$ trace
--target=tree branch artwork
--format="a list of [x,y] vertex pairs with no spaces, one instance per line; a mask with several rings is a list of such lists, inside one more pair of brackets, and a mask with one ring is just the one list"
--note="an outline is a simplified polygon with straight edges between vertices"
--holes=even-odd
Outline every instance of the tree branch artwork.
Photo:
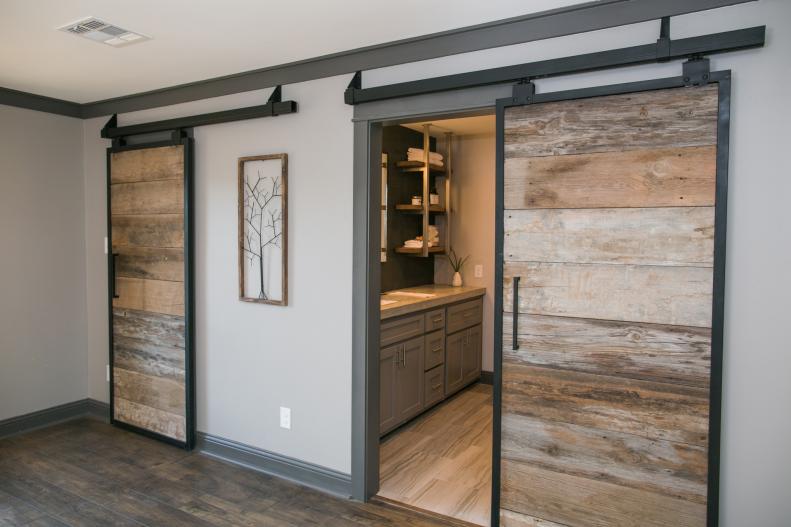
[[[240,201],[239,219],[240,237],[240,299],[268,303],[285,304],[285,184],[286,172],[284,154],[274,156],[258,156],[254,158],[241,158],[240,163],[239,183]],[[277,281],[269,279],[273,275],[282,274],[282,290],[271,290]],[[282,168],[264,164],[272,157],[276,157],[283,163]],[[283,259],[277,259],[281,253]]]

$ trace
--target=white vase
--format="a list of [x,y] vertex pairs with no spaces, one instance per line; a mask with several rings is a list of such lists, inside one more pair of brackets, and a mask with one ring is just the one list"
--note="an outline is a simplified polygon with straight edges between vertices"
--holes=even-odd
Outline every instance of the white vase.
[[455,272],[453,276],[452,283],[453,286],[458,287],[462,286],[462,278],[460,272]]

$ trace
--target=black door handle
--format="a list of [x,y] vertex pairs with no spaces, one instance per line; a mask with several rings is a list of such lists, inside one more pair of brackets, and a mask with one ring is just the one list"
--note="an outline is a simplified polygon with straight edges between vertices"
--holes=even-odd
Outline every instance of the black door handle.
[[110,281],[110,286],[111,290],[112,298],[121,298],[116,292],[116,264],[119,253],[112,253],[112,261]]
[[518,289],[521,276],[515,276],[513,279],[513,305],[512,312],[513,316],[512,329],[513,333],[512,338],[512,349],[515,350],[519,349],[518,336],[519,299],[519,289]]

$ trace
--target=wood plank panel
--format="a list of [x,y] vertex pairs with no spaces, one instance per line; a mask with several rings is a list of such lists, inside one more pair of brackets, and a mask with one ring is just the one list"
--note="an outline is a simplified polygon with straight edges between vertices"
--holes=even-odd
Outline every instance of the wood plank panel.
[[114,365],[122,369],[143,374],[181,382],[185,381],[185,349],[166,346],[139,338],[115,335],[113,341]]
[[607,482],[549,471],[522,463],[502,460],[501,508],[544,518],[574,527],[699,527],[705,525],[706,513],[705,505],[641,490],[625,487]]
[[506,262],[504,266],[504,310],[511,313],[513,303],[512,286],[514,276],[521,276],[519,295],[519,309],[521,313],[703,327],[711,327],[712,272],[710,268],[618,265],[514,262]]
[[184,214],[157,214],[155,215],[140,215],[112,216],[112,238],[113,248],[123,246],[180,248],[184,247]]
[[500,526],[503,527],[569,527],[568,526],[516,512],[505,509],[500,509]]
[[182,213],[184,209],[184,185],[182,179],[163,180],[117,184],[111,184],[111,213],[116,215],[133,214]]
[[180,282],[153,280],[146,280],[131,278],[117,277],[115,290],[118,297],[113,299],[113,308],[123,308],[175,315],[184,315],[184,284]]
[[514,414],[504,414],[503,418],[502,457],[514,462],[525,463],[556,472],[575,475],[612,483],[705,504],[706,500],[707,450],[705,446],[690,445],[558,422],[552,422]]
[[137,247],[117,247],[116,269],[115,267],[116,276],[123,277],[175,281],[184,281],[184,250],[179,248]]
[[181,416],[185,415],[185,392],[183,383],[170,379],[148,375],[120,368],[116,366],[113,370],[114,395],[139,404]]
[[504,209],[565,208],[669,207],[682,206],[713,206],[715,194],[716,146],[663,149],[647,149],[588,154],[506,159],[504,175]]
[[184,349],[185,345],[185,322],[183,316],[163,314],[113,307],[113,326],[114,336],[118,336],[138,339],[149,345],[158,345]]
[[708,438],[709,391],[699,388],[568,371],[503,362],[502,415],[510,413],[604,430],[626,433],[648,438],[705,446]]
[[173,179],[182,179],[184,174],[184,149],[182,145],[138,149],[111,153],[111,184]]
[[511,316],[503,319],[503,360],[535,366],[545,366],[583,372],[686,385],[707,389],[709,385],[711,352],[711,331],[707,328],[689,327],[564,317],[520,314],[518,321],[518,337],[519,349],[513,350],[513,322]]
[[114,416],[116,420],[170,437],[182,441],[186,440],[185,429],[185,417],[136,403],[117,396],[114,399]]
[[594,263],[609,263],[647,265],[711,267],[713,261],[714,207],[671,207],[673,208],[568,209],[507,210],[504,214],[504,259],[508,261]]
[[718,89],[716,85],[681,89],[670,89],[521,106],[505,109],[504,150],[506,158],[545,156],[656,148],[716,145],[716,134]]

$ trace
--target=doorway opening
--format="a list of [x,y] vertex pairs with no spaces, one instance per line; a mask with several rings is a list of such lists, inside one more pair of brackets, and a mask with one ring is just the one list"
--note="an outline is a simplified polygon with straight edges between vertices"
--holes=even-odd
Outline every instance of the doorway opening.
[[379,462],[378,499],[488,527],[491,517],[493,405],[495,218],[496,164],[495,115],[491,114],[451,118],[426,118],[381,127],[381,211],[379,357]]

